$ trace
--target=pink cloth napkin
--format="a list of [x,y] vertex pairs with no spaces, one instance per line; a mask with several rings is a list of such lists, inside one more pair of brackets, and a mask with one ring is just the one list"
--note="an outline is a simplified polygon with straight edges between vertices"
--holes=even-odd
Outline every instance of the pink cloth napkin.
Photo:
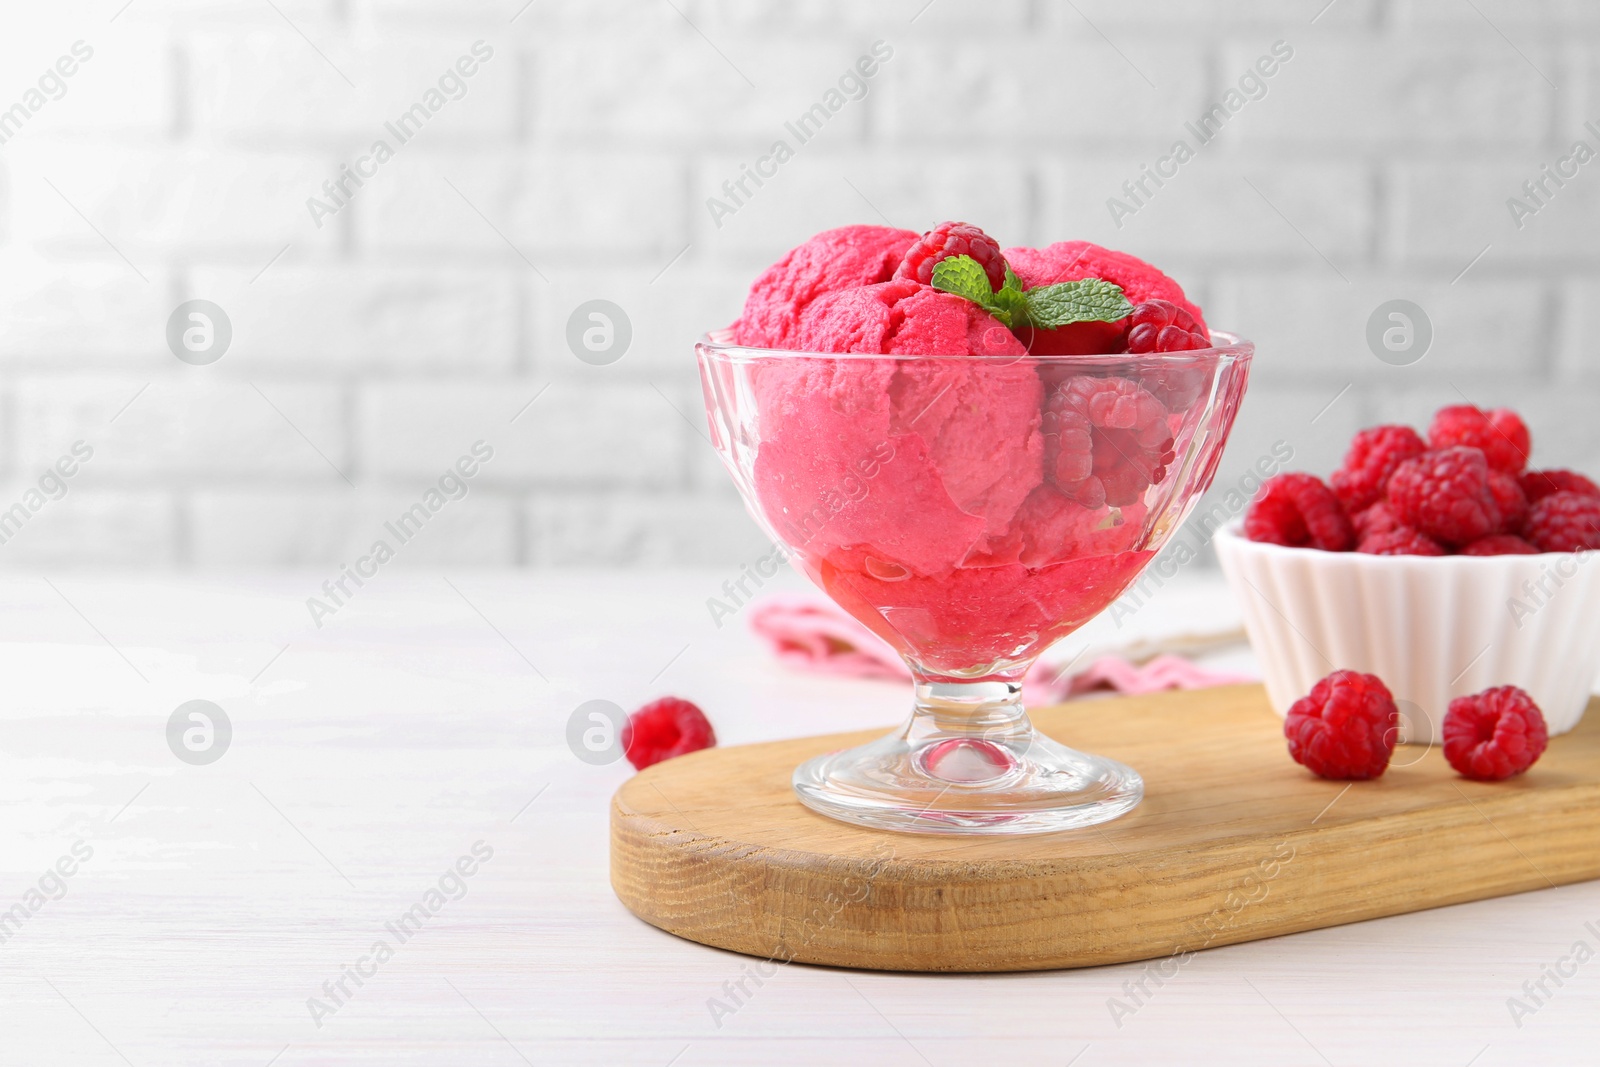
[[[750,629],[767,643],[781,662],[795,669],[862,678],[910,679],[910,672],[899,656],[867,627],[830,603],[796,595],[774,594],[753,606],[749,620]],[[1037,661],[1024,680],[1024,700],[1031,703],[1057,702],[1100,690],[1132,694],[1178,689],[1197,689],[1252,680],[1244,676],[1208,670],[1182,657],[1163,654],[1138,665],[1114,655],[1103,655],[1077,670]]]

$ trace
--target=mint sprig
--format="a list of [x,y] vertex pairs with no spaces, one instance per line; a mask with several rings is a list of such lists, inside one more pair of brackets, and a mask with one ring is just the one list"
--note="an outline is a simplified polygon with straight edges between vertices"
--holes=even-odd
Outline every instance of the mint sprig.
[[1115,321],[1132,314],[1134,309],[1119,286],[1096,277],[1033,288],[1024,293],[1031,322],[1037,327],[1050,329],[1076,322],[1095,321]]
[[1015,333],[1029,328],[1052,329],[1079,322],[1099,321],[1112,322],[1130,315],[1134,309],[1119,286],[1098,278],[1089,278],[1026,289],[1010,267],[1006,267],[1003,287],[998,291],[992,290],[984,269],[969,255],[957,255],[936,263],[931,276],[931,286],[977,304]]

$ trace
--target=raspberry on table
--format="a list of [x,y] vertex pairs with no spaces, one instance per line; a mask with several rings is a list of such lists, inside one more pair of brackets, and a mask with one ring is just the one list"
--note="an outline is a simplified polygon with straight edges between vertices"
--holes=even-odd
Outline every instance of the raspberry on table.
[[952,256],[969,255],[983,268],[994,292],[1003,287],[1006,264],[998,243],[979,228],[966,223],[946,221],[926,232],[909,248],[894,275],[898,279],[911,279],[926,285],[931,284],[933,267],[939,262]]
[[1356,547],[1357,553],[1392,556],[1403,555],[1442,556],[1447,554],[1443,546],[1433,539],[1409,526],[1399,525],[1389,529],[1362,537]]
[[1518,536],[1509,534],[1498,534],[1489,536],[1470,543],[1461,549],[1459,554],[1466,556],[1491,556],[1513,554],[1537,554],[1541,551],[1534,545]]
[[1568,470],[1553,469],[1542,471],[1525,471],[1517,478],[1531,506],[1553,493],[1565,491],[1600,497],[1600,486],[1582,474]]
[[1400,425],[1384,425],[1360,431],[1355,435],[1339,469],[1331,475],[1330,486],[1352,516],[1370,507],[1382,499],[1389,478],[1400,463],[1427,450],[1427,444],[1412,428]]
[[1320,479],[1305,473],[1287,473],[1275,476],[1265,483],[1246,511],[1243,530],[1250,540],[1294,547],[1311,547],[1331,551],[1346,551],[1353,546],[1355,538],[1353,526],[1338,499]]
[[1315,684],[1310,694],[1293,703],[1283,726],[1291,757],[1320,777],[1343,780],[1362,780],[1380,777],[1388,767],[1399,733],[1399,713],[1389,689],[1375,676],[1348,670],[1336,670]]
[[1452,700],[1442,726],[1444,755],[1452,768],[1465,777],[1482,781],[1499,781],[1524,772],[1535,763],[1548,746],[1548,730],[1541,710],[1525,691],[1515,686],[1501,686]]
[[1482,449],[1491,468],[1515,474],[1524,469],[1531,449],[1531,437],[1526,425],[1516,413],[1502,407],[1486,412],[1470,404],[1446,406],[1437,412],[1429,429],[1428,438],[1432,448],[1442,449],[1454,446],[1468,446]]
[[1499,531],[1501,518],[1490,484],[1490,471],[1484,453],[1476,447],[1454,446],[1426,452],[1401,462],[1387,484],[1387,499],[1401,521],[1448,545],[1462,545]]
[[644,706],[631,715],[621,731],[621,742],[628,760],[639,771],[667,759],[714,746],[716,742],[713,728],[700,708],[689,701],[674,697],[663,697]]
[[1169,301],[1154,299],[1136,305],[1130,319],[1126,350],[1131,353],[1171,352],[1206,349],[1211,346],[1210,338],[1203,332],[1193,316],[1188,311]]
[[1533,506],[1523,528],[1524,537],[1544,552],[1570,552],[1600,549],[1600,497],[1565,491],[1546,496]]
[[1521,530],[1530,510],[1528,499],[1514,476],[1500,471],[1490,470],[1489,487],[1500,515],[1499,531],[1503,533],[1515,533]]

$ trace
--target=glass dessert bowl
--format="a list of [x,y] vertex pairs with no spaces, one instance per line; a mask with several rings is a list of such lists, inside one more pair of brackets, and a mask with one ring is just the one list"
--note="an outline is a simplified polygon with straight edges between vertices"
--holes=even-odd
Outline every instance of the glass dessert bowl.
[[873,743],[813,758],[796,769],[793,784],[800,801],[821,814],[875,828],[930,833],[1040,833],[1098,824],[1132,809],[1144,793],[1138,772],[1113,760],[1076,751],[1036,732],[1020,700],[1022,677],[1041,651],[1095,617],[1135,580],[1211,482],[1246,385],[1253,345],[1230,335],[1212,333],[1212,348],[1160,354],[949,356],[802,353],[736,346],[717,333],[696,347],[713,442],[755,518],[817,586],[899,652],[915,677],[913,711],[903,727]]

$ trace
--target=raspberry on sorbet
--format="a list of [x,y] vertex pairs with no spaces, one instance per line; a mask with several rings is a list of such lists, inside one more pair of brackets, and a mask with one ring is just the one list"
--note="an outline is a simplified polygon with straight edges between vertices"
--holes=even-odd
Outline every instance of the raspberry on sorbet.
[[1169,301],[1156,299],[1137,304],[1129,318],[1130,324],[1127,341],[1127,351],[1138,354],[1154,352],[1168,352],[1205,349],[1210,347],[1210,339],[1188,311]]
[[983,268],[993,290],[999,291],[1004,283],[1006,263],[998,243],[979,228],[963,222],[944,222],[921,236],[906,253],[894,277],[913,280],[926,285],[931,284],[933,268],[944,259],[962,255],[970,256]]

